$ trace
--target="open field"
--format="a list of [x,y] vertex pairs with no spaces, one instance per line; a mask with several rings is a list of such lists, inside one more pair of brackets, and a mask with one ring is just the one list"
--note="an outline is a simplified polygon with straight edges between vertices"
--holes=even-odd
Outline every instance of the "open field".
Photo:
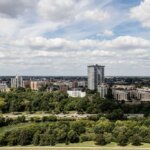
[[48,146],[42,147],[44,146],[40,147],[34,147],[30,146],[22,147],[19,146],[15,147],[1,147],[0,150],[54,150],[52,149],[57,150],[67,150],[65,149],[72,150],[87,150],[85,149],[90,150],[117,150],[117,149],[120,150],[150,150],[150,144],[146,144],[146,143],[142,145],[137,147],[130,145],[123,147],[118,147],[116,143],[112,143],[105,146],[99,146],[95,145],[93,141],[89,141],[91,142],[86,142],[73,144],[69,144],[67,147],[65,144],[57,144],[57,145],[53,147]]

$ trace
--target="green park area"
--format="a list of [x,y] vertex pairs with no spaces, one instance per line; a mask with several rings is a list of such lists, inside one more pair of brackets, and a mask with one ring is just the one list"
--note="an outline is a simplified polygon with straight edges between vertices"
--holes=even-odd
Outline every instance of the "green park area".
[[[150,121],[149,112],[150,108],[149,104],[137,105],[134,109],[133,106],[122,104],[118,104],[109,94],[106,99],[100,98],[99,94],[95,93],[88,93],[86,97],[82,98],[70,98],[65,94],[61,92],[40,92],[22,89],[16,89],[18,90],[13,90],[8,93],[0,93],[0,108],[1,112],[0,121],[0,145],[2,150],[6,150],[10,149],[15,150],[22,150],[27,149],[31,150],[38,149],[46,149],[44,150],[53,149],[80,149],[107,149],[148,149],[150,146]],[[125,113],[131,113],[134,114],[144,114],[144,117],[125,118]]]

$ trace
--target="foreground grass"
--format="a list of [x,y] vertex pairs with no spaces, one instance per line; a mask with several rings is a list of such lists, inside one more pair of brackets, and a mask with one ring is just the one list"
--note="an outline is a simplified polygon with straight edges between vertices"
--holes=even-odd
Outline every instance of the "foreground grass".
[[67,150],[65,149],[74,150],[87,150],[85,149],[90,150],[110,150],[112,149],[117,150],[115,149],[124,150],[150,150],[150,144],[145,143],[140,146],[134,146],[130,145],[123,147],[118,146],[116,143],[111,143],[105,146],[100,146],[94,145],[96,144],[92,141],[88,142],[86,142],[80,143],[70,144],[66,146],[65,144],[57,144],[56,146],[52,147],[48,146],[42,147],[38,146],[40,147],[29,146],[23,147],[18,146],[16,147],[0,147],[0,150],[49,150],[53,149],[58,150]]

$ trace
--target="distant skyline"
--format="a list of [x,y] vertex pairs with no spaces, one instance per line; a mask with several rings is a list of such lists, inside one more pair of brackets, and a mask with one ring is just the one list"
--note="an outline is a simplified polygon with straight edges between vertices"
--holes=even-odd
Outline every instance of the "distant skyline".
[[105,71],[105,76],[150,76],[150,0],[0,0],[0,75],[36,75],[59,76],[87,76],[87,66],[90,64],[98,64],[106,66]]

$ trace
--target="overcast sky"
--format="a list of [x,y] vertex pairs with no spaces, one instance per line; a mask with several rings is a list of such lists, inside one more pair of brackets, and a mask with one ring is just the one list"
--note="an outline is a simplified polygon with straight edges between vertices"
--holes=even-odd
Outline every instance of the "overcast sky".
[[22,75],[87,75],[87,65],[92,64],[100,64],[106,66],[106,75],[145,75],[150,76],[150,0],[0,0],[0,75],[13,75],[17,74]]

